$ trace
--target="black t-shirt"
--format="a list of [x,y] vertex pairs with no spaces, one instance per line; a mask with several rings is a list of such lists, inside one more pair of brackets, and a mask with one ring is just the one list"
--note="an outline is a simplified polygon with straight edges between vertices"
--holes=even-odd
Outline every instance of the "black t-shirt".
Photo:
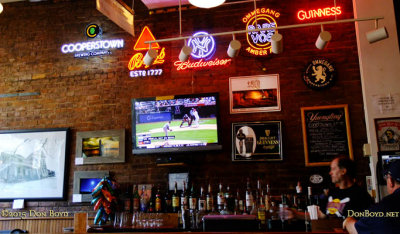
[[400,188],[393,193],[383,198],[381,202],[373,206],[366,211],[359,214],[363,216],[360,220],[356,222],[355,227],[359,234],[369,233],[373,233],[375,234],[379,233],[386,234],[391,234],[400,233]]
[[330,191],[329,192],[328,200],[326,202],[326,206],[321,206],[321,210],[326,214],[331,217],[347,217],[352,211],[357,212],[362,211],[370,207],[373,203],[372,199],[368,192],[357,185],[353,184],[350,188],[344,189],[335,188]]

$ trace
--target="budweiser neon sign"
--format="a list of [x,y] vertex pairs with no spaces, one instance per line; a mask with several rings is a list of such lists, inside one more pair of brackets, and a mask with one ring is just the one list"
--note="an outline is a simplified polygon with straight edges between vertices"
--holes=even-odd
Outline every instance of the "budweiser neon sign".
[[299,10],[297,14],[297,16],[299,20],[303,20],[319,18],[333,16],[342,14],[342,11],[340,6],[335,6],[337,7],[330,7],[314,9],[308,10],[309,11],[303,10]]
[[205,61],[202,59],[201,59],[198,61],[194,62],[190,61],[191,60],[185,62],[179,61],[174,62],[174,66],[176,66],[177,70],[177,71],[189,69],[203,68],[221,66],[229,65],[232,59],[220,59],[216,58],[213,60]]

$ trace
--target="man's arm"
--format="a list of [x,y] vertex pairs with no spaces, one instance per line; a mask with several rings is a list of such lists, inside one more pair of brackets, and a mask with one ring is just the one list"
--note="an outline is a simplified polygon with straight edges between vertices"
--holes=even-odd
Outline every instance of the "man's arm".
[[357,230],[355,228],[355,223],[358,221],[352,217],[349,217],[345,219],[342,226],[343,226],[343,229],[345,229],[351,234],[357,234]]

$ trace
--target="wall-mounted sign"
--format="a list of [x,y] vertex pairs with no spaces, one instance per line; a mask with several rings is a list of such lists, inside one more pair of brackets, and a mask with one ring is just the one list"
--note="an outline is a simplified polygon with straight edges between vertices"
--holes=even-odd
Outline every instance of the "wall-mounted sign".
[[206,32],[198,32],[193,35],[194,38],[190,38],[188,42],[188,45],[193,48],[193,50],[191,54],[192,57],[199,59],[209,59],[214,54],[216,49],[215,42],[214,38],[211,36],[198,37],[196,38],[196,36],[208,35],[208,33]]
[[[129,73],[130,77],[138,77],[155,76],[159,76],[163,74],[163,69],[146,69],[150,66],[145,65],[143,61],[144,55],[142,52],[138,52],[132,56],[128,64]],[[146,41],[152,41],[156,40],[154,36],[150,30],[146,25],[142,31],[139,37],[134,46],[134,51],[146,51],[150,49],[150,44],[144,43]],[[157,57],[153,63],[153,65],[163,64],[165,62],[164,57],[165,59],[165,47],[161,48],[158,43],[152,43],[151,46],[152,49],[156,49],[158,53]]]
[[299,10],[297,14],[298,19],[301,20],[305,20],[319,18],[333,16],[342,14],[342,11],[340,6],[335,6],[337,7],[330,7],[322,8],[307,10]]
[[303,75],[303,80],[307,86],[313,89],[323,89],[332,86],[336,78],[336,70],[334,66],[329,62],[327,60],[321,59],[315,59],[308,64],[306,69]]
[[[274,10],[267,8],[259,8],[249,13],[242,18],[242,22],[246,24],[246,30],[249,30],[265,28],[273,28],[278,26],[276,20],[276,19],[280,17],[280,13]],[[247,40],[249,45],[246,49],[247,52],[253,55],[260,56],[265,56],[271,53],[271,37],[276,30],[273,29],[269,30],[265,30],[253,32],[247,32]]]
[[[75,53],[74,56],[76,58],[85,58],[93,56],[99,56],[112,54],[111,53],[110,49],[119,49],[124,47],[124,39],[113,39],[111,40],[102,40],[88,41],[73,43],[69,43],[61,45],[61,52],[65,54],[70,53]],[[102,34],[102,30],[97,24],[91,24],[86,27],[85,31],[85,35],[89,38],[94,38]]]
[[[214,38],[211,36],[206,32],[198,32],[192,35],[194,38],[189,39],[188,45],[194,49],[191,54],[191,58],[201,59],[197,61],[191,61],[189,60],[185,62],[179,61],[174,61],[174,65],[178,71],[189,69],[197,69],[229,65],[232,59],[222,59],[214,58],[216,59],[211,59],[214,54],[216,50],[216,44]],[[207,35],[203,37],[195,37],[203,35]]]

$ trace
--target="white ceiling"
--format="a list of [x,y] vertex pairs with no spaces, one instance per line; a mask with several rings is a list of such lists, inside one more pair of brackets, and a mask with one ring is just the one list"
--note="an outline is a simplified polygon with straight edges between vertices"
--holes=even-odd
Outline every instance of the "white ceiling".
[[[179,0],[141,0],[146,6],[149,9],[153,9],[171,7],[178,6],[179,4]],[[185,5],[189,4],[188,0],[181,0],[181,5]]]

